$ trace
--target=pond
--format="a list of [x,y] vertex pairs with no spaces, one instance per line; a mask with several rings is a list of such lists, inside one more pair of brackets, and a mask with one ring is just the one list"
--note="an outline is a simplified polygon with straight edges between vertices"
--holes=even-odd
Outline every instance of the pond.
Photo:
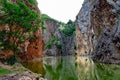
[[46,79],[49,80],[120,80],[120,65],[111,64],[95,63],[93,62],[91,58],[87,57],[73,56],[69,56],[63,57],[64,56],[60,57],[44,57],[42,60],[29,62],[25,63],[23,63],[24,66],[32,71],[32,72],[40,74]]

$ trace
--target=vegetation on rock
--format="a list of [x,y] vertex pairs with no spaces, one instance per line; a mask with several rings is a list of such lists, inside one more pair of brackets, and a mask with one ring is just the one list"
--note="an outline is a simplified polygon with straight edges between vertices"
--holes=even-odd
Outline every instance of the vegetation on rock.
[[67,24],[65,25],[65,29],[63,29],[63,33],[68,36],[70,36],[75,33],[75,27],[76,29],[75,25],[76,27],[75,23],[76,22],[74,22],[70,20],[69,20]]
[[[1,25],[2,30],[0,30],[0,49],[3,50],[7,50],[9,49],[14,51],[19,50],[20,50],[20,48],[18,44],[22,43],[23,42],[27,39],[32,39],[36,36],[33,35],[33,32],[36,32],[38,29],[40,25],[40,15],[29,7],[21,0],[18,0],[14,5],[14,3],[7,0],[1,1],[2,3],[0,9],[0,11],[4,12],[4,14],[0,14],[0,17],[2,17],[2,19],[0,19],[0,22],[2,26]],[[35,0],[28,0],[30,1],[28,2],[33,4]]]

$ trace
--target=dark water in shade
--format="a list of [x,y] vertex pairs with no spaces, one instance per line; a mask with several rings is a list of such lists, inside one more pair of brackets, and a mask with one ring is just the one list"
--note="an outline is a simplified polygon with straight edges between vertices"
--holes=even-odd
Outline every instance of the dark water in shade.
[[48,80],[120,80],[120,65],[111,64],[95,63],[88,57],[79,57],[68,56],[64,57],[45,57],[40,61],[35,61],[24,63],[23,64],[25,67],[36,73],[41,74]]

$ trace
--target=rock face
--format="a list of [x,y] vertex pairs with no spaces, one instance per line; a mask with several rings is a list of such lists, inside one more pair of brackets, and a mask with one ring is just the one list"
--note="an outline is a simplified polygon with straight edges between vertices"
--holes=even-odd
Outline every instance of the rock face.
[[90,1],[89,0],[85,0],[83,6],[80,11],[78,15],[77,16],[77,20],[76,21],[77,25],[76,30],[76,45],[77,51],[75,52],[79,55],[88,54],[92,51],[92,44],[91,40],[92,32],[92,28],[90,28]]
[[[69,22],[69,24],[67,23],[68,24],[61,23],[57,21],[50,19],[46,19],[44,23],[45,23],[45,28],[43,32],[43,39],[46,46],[44,52],[45,55],[53,56],[64,55],[62,56],[67,55],[74,55],[75,53],[74,47],[75,45],[75,34],[73,34],[75,27],[74,22]],[[61,29],[62,28],[64,29]],[[69,34],[71,35],[68,35]]]
[[120,1],[118,0],[95,0],[89,1],[91,0],[85,0],[83,6],[78,15],[77,24],[77,33],[76,37],[77,49],[77,53],[80,54],[89,53],[93,55],[93,59],[98,61],[107,62],[112,62],[113,60],[120,59],[120,40],[119,42],[120,36],[120,30],[119,32],[120,26],[120,21],[119,14],[120,4],[119,6]]
[[[13,18],[16,18],[16,23],[12,23],[12,20],[10,24],[9,23],[5,24],[3,24],[4,22],[2,24],[0,23],[1,27],[0,25],[0,31],[3,32],[1,31],[6,31],[6,34],[1,36],[3,36],[4,37],[0,37],[0,39],[2,38],[7,41],[11,43],[11,44],[15,44],[20,49],[18,50],[17,51],[9,47],[9,49],[5,48],[0,46],[0,50],[3,50],[5,56],[7,51],[7,53],[10,52],[12,49],[13,54],[14,52],[16,56],[17,55],[18,59],[19,57],[21,61],[26,61],[31,60],[35,58],[37,58],[41,56],[44,48],[43,37],[42,39],[42,34],[40,26],[39,27],[36,31],[32,31],[34,29],[36,29],[34,27],[38,26],[37,21],[37,18],[38,18],[40,19],[40,12],[37,6],[37,4],[36,0],[33,1],[33,2],[26,0],[24,0],[20,2],[17,0],[8,0],[10,1],[7,3],[5,4],[8,4],[9,3],[9,5],[11,8],[13,4],[16,4],[16,9],[13,9],[13,11],[17,10],[17,9],[21,8],[21,6],[26,7],[26,6],[28,7],[24,10],[28,10],[28,12],[26,16],[30,15],[29,16],[28,18],[25,17],[25,13],[23,16],[22,13],[22,12],[18,14],[16,13],[18,12],[13,12],[18,16]],[[22,19],[21,17],[22,17],[25,19],[23,20],[20,21],[26,21],[24,20],[26,19],[31,20],[27,22],[21,26],[20,22],[17,25],[17,20]],[[7,33],[11,32],[15,33],[14,32],[20,31],[19,35],[15,34],[19,37],[17,37],[13,36],[13,35],[9,37],[5,35],[9,35]],[[3,12],[5,11],[2,12],[4,13],[0,14],[1,19],[3,18],[5,18],[3,17],[8,18],[2,14],[7,14]],[[33,29],[31,29],[31,32],[29,30],[31,26],[33,26]],[[22,41],[21,42],[19,36],[20,34],[21,36]],[[32,39],[33,36],[36,39]],[[4,2],[5,1],[0,1],[0,2]],[[9,18],[13,17],[14,16],[12,16]],[[37,15],[37,17],[36,19],[35,15],[36,17]],[[26,28],[23,27],[26,26]],[[26,29],[27,27],[28,29],[28,30]],[[32,36],[31,38],[29,37]],[[1,4],[0,6],[2,6]],[[17,6],[18,4],[19,6]],[[1,9],[0,11],[1,13]],[[18,15],[20,14],[22,15]],[[8,16],[10,16],[9,14]],[[11,26],[12,24],[12,28]],[[1,20],[0,21],[1,23]]]
[[[0,67],[9,71],[11,72],[7,74],[5,74],[0,76],[0,80],[45,80],[40,73],[38,75],[37,72],[33,73],[31,69],[31,72],[29,69],[31,67],[32,69],[37,69],[38,72],[38,69],[42,69],[43,72],[42,64],[41,66],[39,63],[37,63],[35,63],[35,64],[31,65],[30,64],[32,64],[32,63],[30,63],[28,64],[31,66],[29,67],[28,68],[28,69],[22,66],[22,65],[18,63],[14,64],[14,67],[9,65],[7,65],[0,63]],[[37,68],[34,68],[32,67],[36,67],[36,64],[37,64],[38,64],[38,65]]]
[[32,60],[36,58],[40,58],[42,55],[43,50],[44,48],[44,44],[42,36],[39,32],[39,31],[35,33],[36,39],[34,40],[26,40],[22,45],[21,43],[22,50],[16,54],[18,55],[18,59],[19,57],[21,61],[28,61]]
[[44,21],[45,25],[45,29],[46,28],[43,32],[43,39],[46,46],[46,47],[44,51],[45,56],[46,55],[53,56],[60,55],[61,53],[60,49],[58,49],[56,43],[59,43],[57,42],[61,43],[59,42],[57,32],[59,26],[59,22],[58,22],[51,20],[46,20]]
[[95,39],[97,43],[97,45],[94,44],[96,43],[92,43],[96,46],[93,52],[93,58],[96,60],[108,62],[113,62],[114,58],[116,61],[116,59],[120,59],[120,51],[119,47],[120,42],[119,40],[120,36],[119,35],[120,31],[119,30],[120,24],[119,11],[120,7],[118,3],[119,3],[119,0],[107,0],[101,1],[103,0],[97,0],[99,1],[95,1],[94,6],[91,11],[91,26],[93,27],[95,34],[94,34],[96,39]]
[[[74,22],[69,21],[65,26],[65,29],[64,30],[60,30],[59,28],[58,33],[58,37],[61,43],[61,47],[62,51],[61,55],[65,56],[68,55],[75,55],[75,34],[74,33],[75,29],[74,31],[75,28]],[[73,31],[71,31],[72,29]],[[72,32],[69,32],[70,31]]]

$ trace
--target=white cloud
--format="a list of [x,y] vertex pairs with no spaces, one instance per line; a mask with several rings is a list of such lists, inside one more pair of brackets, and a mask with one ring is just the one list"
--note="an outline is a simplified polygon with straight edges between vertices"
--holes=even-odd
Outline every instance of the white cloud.
[[42,13],[44,13],[48,15],[53,18],[63,22],[67,22],[69,19],[74,20],[75,20],[76,16],[78,13],[81,7],[84,0],[36,0],[38,1],[38,5]]

